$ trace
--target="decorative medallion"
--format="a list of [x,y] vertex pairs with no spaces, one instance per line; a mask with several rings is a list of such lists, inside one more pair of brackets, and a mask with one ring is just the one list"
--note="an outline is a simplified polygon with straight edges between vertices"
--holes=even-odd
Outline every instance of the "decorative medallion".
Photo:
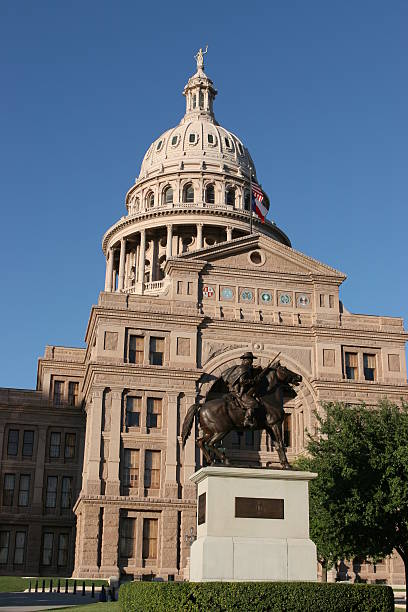
[[246,289],[241,292],[241,299],[244,301],[252,301],[254,296],[252,291],[247,289]]
[[209,285],[204,285],[203,290],[203,296],[206,297],[214,297],[215,293],[215,291],[213,287]]
[[226,300],[232,300],[234,296],[234,292],[233,292],[232,288],[228,287],[223,287],[221,291],[221,297]]
[[284,305],[288,305],[291,304],[292,300],[291,296],[287,293],[281,293],[279,297],[279,302]]
[[262,291],[260,295],[261,295],[261,301],[266,304],[272,302],[272,293],[268,291]]
[[308,295],[304,294],[299,294],[297,298],[297,300],[298,306],[302,307],[306,307],[309,306],[310,302],[310,299]]

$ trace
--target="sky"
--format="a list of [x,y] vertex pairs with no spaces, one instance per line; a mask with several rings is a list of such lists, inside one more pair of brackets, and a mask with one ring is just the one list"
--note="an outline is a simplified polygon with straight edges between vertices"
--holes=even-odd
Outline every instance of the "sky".
[[408,109],[408,2],[396,0],[290,0],[137,2],[121,0],[0,0],[0,200],[1,204],[0,387],[35,388],[38,358],[46,345],[83,346],[90,309],[104,285],[105,265],[100,242],[105,230],[125,214],[124,195],[137,177],[144,153],[155,138],[179,122],[185,111],[182,89],[195,70],[194,53],[208,43],[205,68],[219,92],[214,105],[217,122],[238,135],[248,147],[255,162],[258,178],[271,201],[270,216],[289,236],[294,248],[348,274],[340,295],[347,309],[357,313],[408,317],[407,281]]

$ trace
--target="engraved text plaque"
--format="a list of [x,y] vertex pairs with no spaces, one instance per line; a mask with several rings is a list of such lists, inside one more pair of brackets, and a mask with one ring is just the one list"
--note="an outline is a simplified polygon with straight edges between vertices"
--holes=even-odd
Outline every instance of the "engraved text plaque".
[[284,499],[261,498],[235,497],[235,518],[249,518],[272,519],[284,519]]
[[205,492],[201,494],[200,494],[198,498],[198,525],[205,523],[206,519],[206,494]]

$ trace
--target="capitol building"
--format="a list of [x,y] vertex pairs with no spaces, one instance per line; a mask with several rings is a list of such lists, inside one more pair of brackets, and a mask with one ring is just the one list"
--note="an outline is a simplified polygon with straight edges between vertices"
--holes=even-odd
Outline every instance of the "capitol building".
[[[196,485],[189,479],[203,461],[192,434],[183,449],[180,430],[187,410],[193,403],[202,401],[216,378],[239,361],[243,352],[252,351],[260,365],[265,365],[279,353],[280,362],[303,377],[297,396],[285,405],[284,439],[290,462],[304,450],[307,432],[315,432],[314,410],[324,401],[376,404],[384,396],[395,402],[408,398],[405,356],[406,333],[401,318],[349,313],[339,296],[345,274],[294,249],[286,233],[271,220],[262,221],[251,211],[250,184],[263,182],[242,139],[217,123],[214,112],[217,89],[204,71],[203,50],[196,55],[197,69],[184,87],[185,113],[178,125],[167,130],[147,148],[137,178],[126,194],[124,215],[106,231],[101,243],[106,266],[105,284],[90,314],[84,348],[48,346],[39,361],[36,390],[0,389],[0,571],[1,575],[103,577],[119,575],[137,579],[183,580],[187,576],[190,545],[196,529]],[[247,431],[241,435],[234,432],[223,441],[230,459],[253,466],[279,466],[278,456],[265,432]],[[366,563],[359,573],[363,579],[403,583],[403,565],[397,555],[374,565]],[[263,204],[269,208],[267,193]]]

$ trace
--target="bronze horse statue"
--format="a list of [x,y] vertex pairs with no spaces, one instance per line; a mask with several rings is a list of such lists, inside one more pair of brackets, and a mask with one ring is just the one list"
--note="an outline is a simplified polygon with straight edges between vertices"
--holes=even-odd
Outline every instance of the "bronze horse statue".
[[[191,432],[195,416],[198,414],[202,435],[195,441],[210,465],[218,459],[223,463],[228,465],[229,461],[224,452],[217,447],[221,440],[231,431],[243,431],[250,428],[243,426],[245,414],[231,393],[225,393],[221,396],[206,400],[202,405],[193,404],[188,410],[182,426],[182,442],[184,446]],[[277,362],[273,367],[269,367],[261,373],[262,377],[256,385],[255,392],[259,399],[257,408],[255,412],[256,426],[249,429],[266,430],[277,450],[280,462],[283,468],[290,469],[282,436],[282,425],[284,418],[284,411],[283,406],[286,400],[296,397],[296,392],[292,387],[298,385],[303,380],[301,376]]]

